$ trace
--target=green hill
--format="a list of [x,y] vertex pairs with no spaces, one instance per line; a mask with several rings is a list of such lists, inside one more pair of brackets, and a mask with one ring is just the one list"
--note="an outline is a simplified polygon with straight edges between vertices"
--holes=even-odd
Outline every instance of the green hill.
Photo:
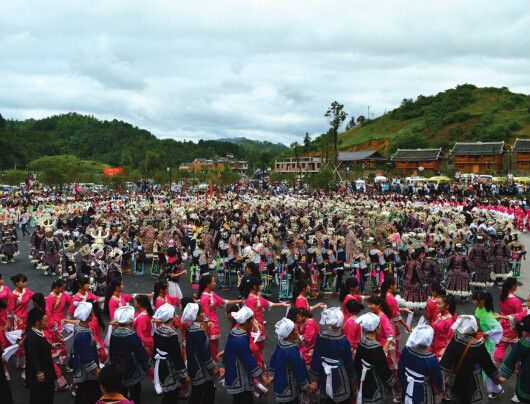
[[248,151],[253,151],[270,152],[276,155],[283,152],[289,148],[281,143],[274,143],[267,141],[259,141],[251,140],[247,138],[243,137],[236,137],[234,138],[221,138],[216,140],[223,142],[227,142],[236,144],[242,147]]
[[[375,149],[389,155],[398,148],[442,147],[444,152],[448,151],[456,141],[505,141],[509,145],[518,137],[530,137],[530,95],[512,93],[506,88],[479,88],[473,85],[464,84],[432,96],[419,95],[416,99],[404,99],[399,107],[377,118],[356,126],[339,134],[338,147],[342,150],[358,150]],[[318,140],[313,146],[317,148]]]
[[239,159],[245,159],[249,161],[251,168],[266,167],[272,163],[276,149],[260,142],[256,142],[246,139],[241,143],[221,141],[217,140],[179,141],[172,139],[159,139],[148,131],[119,120],[105,121],[89,116],[73,113],[68,113],[37,120],[31,119],[21,121],[4,119],[0,114],[0,170],[27,167],[29,163],[45,156],[72,155],[81,159],[141,171],[147,173],[157,170],[165,171],[166,166],[176,167],[181,163],[200,157],[214,159],[230,154]]

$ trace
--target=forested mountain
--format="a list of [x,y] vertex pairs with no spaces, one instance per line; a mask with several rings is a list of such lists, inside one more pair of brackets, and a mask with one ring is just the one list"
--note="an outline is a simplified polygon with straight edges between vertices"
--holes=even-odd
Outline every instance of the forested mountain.
[[7,120],[0,115],[0,169],[24,168],[32,161],[44,156],[61,155],[73,155],[85,160],[91,160],[113,166],[120,166],[146,172],[168,166],[176,167],[182,162],[190,161],[198,157],[214,159],[230,153],[239,159],[253,160],[253,167],[264,167],[272,162],[275,152],[274,147],[264,147],[263,143],[246,139],[240,143],[215,140],[201,140],[197,142],[168,139],[159,139],[148,131],[119,120],[103,121],[94,117],[73,113],[69,113],[37,120],[31,119],[21,121]]

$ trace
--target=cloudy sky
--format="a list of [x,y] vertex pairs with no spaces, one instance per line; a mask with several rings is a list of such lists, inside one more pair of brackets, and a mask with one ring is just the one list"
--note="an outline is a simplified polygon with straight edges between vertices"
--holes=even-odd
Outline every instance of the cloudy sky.
[[471,83],[481,86],[505,86],[516,92],[530,93],[530,3],[526,0],[500,1],[405,1],[311,0],[173,1],[126,0],[0,1],[0,113],[7,118],[21,119],[74,111],[108,119],[121,119],[149,130],[157,136],[190,139],[243,136],[286,143],[301,139],[306,131],[315,136],[328,127],[323,114],[333,99],[343,103],[348,113],[366,115],[368,107],[377,116],[397,106],[404,97],[433,94],[461,83]]

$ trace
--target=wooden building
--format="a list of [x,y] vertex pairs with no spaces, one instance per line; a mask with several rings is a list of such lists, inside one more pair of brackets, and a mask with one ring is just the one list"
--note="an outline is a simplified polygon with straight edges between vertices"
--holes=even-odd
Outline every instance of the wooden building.
[[504,142],[477,142],[473,143],[457,142],[449,153],[453,160],[455,170],[464,173],[497,173],[503,170],[503,164]]
[[293,158],[288,158],[283,161],[279,161],[275,162],[274,171],[280,173],[316,173],[320,171],[322,164],[322,158],[318,157],[299,157],[297,163],[297,159]]
[[418,174],[418,168],[422,166],[425,171],[436,171],[440,170],[440,160],[441,148],[437,148],[435,149],[398,149],[391,158],[396,168],[402,171],[404,175],[414,174]]
[[517,138],[512,148],[513,159],[514,163],[514,167],[516,171],[530,172],[530,139],[523,139]]
[[379,165],[383,164],[388,160],[378,152],[374,150],[367,150],[365,151],[338,151],[338,160],[341,169],[345,169],[359,167],[363,169],[376,169]]
[[240,160],[236,160],[233,155],[228,155],[217,160],[208,159],[202,158],[197,158],[191,162],[180,163],[179,169],[187,170],[193,172],[199,172],[209,170],[217,171],[217,170],[221,171],[228,167],[233,171],[241,174],[245,174],[248,169],[248,162]]

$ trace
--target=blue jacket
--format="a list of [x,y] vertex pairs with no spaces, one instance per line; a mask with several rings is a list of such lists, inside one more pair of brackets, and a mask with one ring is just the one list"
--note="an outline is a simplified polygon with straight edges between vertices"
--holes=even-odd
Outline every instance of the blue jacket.
[[223,358],[225,369],[225,386],[229,394],[238,394],[247,391],[253,391],[254,387],[252,379],[259,376],[262,372],[251,352],[249,338],[246,332],[237,328],[233,328],[230,332],[226,343]]
[[118,367],[124,376],[122,381],[123,387],[130,387],[140,382],[144,375],[141,369],[146,372],[150,370],[152,366],[147,353],[139,337],[133,329],[120,327],[113,330],[110,341],[109,352],[110,363]]
[[277,402],[290,402],[296,399],[299,395],[301,390],[306,390],[308,383],[308,375],[304,360],[301,355],[297,345],[289,341],[279,340],[271,359],[269,371],[274,375],[274,391]]

